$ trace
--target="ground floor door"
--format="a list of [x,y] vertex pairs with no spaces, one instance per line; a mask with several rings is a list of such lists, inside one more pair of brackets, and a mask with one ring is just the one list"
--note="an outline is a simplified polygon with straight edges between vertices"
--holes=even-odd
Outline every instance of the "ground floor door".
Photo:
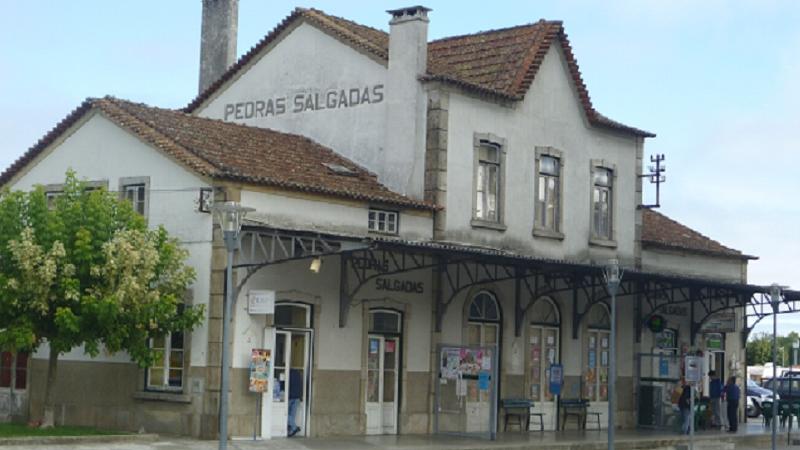
[[[489,391],[478,389],[478,380],[464,380],[463,382],[466,386],[466,431],[471,433],[474,432],[482,432],[486,430],[486,424],[489,422],[492,406],[489,401]],[[467,344],[470,346],[479,347],[494,346],[499,358],[500,352],[499,343],[500,332],[499,323],[483,322],[479,323],[469,322],[467,328]]]
[[271,433],[272,437],[287,436],[288,428],[291,398],[290,393],[299,391],[299,401],[293,411],[296,424],[301,430],[296,436],[308,436],[308,424],[311,377],[310,367],[311,355],[311,332],[307,330],[286,330],[280,329],[275,331],[274,352],[274,373],[273,396],[271,416]]
[[[551,365],[559,362],[559,337],[558,328],[546,326],[531,325],[529,339],[530,359],[529,373],[530,381],[530,397],[534,404],[531,413],[541,414],[544,430],[557,430],[557,397],[550,392],[549,370]],[[532,429],[538,429],[538,423],[531,423]]]
[[394,336],[368,335],[366,408],[367,424],[367,434],[393,434],[397,433],[399,362],[400,341],[399,337]]

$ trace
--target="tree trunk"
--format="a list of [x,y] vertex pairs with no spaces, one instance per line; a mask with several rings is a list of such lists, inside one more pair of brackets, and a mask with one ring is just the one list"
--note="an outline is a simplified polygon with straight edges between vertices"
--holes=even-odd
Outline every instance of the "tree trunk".
[[49,428],[54,426],[54,404],[53,402],[54,388],[57,372],[57,364],[59,353],[51,347],[49,357],[47,379],[45,391],[44,412],[41,428]]

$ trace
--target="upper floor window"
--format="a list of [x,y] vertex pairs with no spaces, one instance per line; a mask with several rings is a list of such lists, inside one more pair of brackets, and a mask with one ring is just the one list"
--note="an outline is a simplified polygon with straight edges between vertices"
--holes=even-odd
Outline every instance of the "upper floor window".
[[599,167],[595,167],[592,172],[593,183],[592,204],[593,209],[592,222],[592,233],[594,238],[612,240],[612,225],[613,217],[612,213],[613,187],[613,171],[607,168]]
[[560,223],[560,203],[561,191],[560,187],[561,167],[561,162],[559,158],[553,156],[543,155],[539,158],[539,165],[537,186],[536,213],[535,223],[538,228],[553,231],[559,231]]
[[145,215],[145,203],[146,193],[144,184],[131,184],[124,186],[124,198],[131,203],[134,211],[141,215]]
[[503,157],[501,145],[484,140],[480,140],[476,148],[475,189],[475,201],[474,218],[481,221],[501,223],[502,187],[503,180],[502,171]]
[[399,227],[399,214],[394,211],[390,211],[374,209],[371,208],[368,213],[368,230],[374,232],[397,234]]
[[137,213],[145,217],[147,216],[149,204],[149,177],[126,177],[120,179],[120,198],[130,202],[133,210]]

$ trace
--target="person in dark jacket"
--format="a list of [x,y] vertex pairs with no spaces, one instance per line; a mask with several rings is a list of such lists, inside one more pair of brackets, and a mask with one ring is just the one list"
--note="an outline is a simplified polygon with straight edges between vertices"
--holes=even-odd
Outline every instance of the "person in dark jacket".
[[724,394],[727,401],[727,414],[729,426],[728,431],[734,433],[738,431],[738,409],[741,393],[740,389],[736,383],[736,377],[732,376],[728,380],[724,390]]
[[712,411],[712,425],[715,427],[721,427],[722,423],[721,408],[721,397],[723,386],[721,380],[714,370],[711,370],[708,374],[710,379],[709,384],[709,394]]
[[691,389],[690,385],[686,384],[683,388],[681,395],[678,402],[678,406],[680,410],[682,418],[683,418],[681,430],[683,434],[690,434],[690,429],[692,417],[691,410]]
[[289,437],[292,437],[300,431],[300,427],[297,426],[295,418],[297,409],[302,399],[303,389],[303,378],[300,369],[291,368],[289,374],[288,417],[287,432]]

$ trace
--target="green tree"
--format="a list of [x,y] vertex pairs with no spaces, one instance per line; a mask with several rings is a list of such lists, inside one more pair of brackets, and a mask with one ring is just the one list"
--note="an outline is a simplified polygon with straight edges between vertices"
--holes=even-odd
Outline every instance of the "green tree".
[[34,351],[46,342],[50,347],[46,387],[43,426],[53,426],[53,389],[57,374],[58,356],[82,345],[89,355],[97,356],[103,345],[109,353],[125,351],[142,367],[150,366],[159,355],[149,347],[149,340],[173,332],[194,329],[203,319],[203,306],[183,306],[183,297],[194,276],[194,270],[184,263],[188,253],[162,228],[148,230],[144,221],[129,205],[104,190],[89,190],[72,172],[68,171],[62,195],[49,200],[41,188],[28,192],[0,192],[0,348],[7,351]]
[[762,333],[754,336],[746,343],[746,361],[747,365],[761,365],[772,360],[772,337]]

